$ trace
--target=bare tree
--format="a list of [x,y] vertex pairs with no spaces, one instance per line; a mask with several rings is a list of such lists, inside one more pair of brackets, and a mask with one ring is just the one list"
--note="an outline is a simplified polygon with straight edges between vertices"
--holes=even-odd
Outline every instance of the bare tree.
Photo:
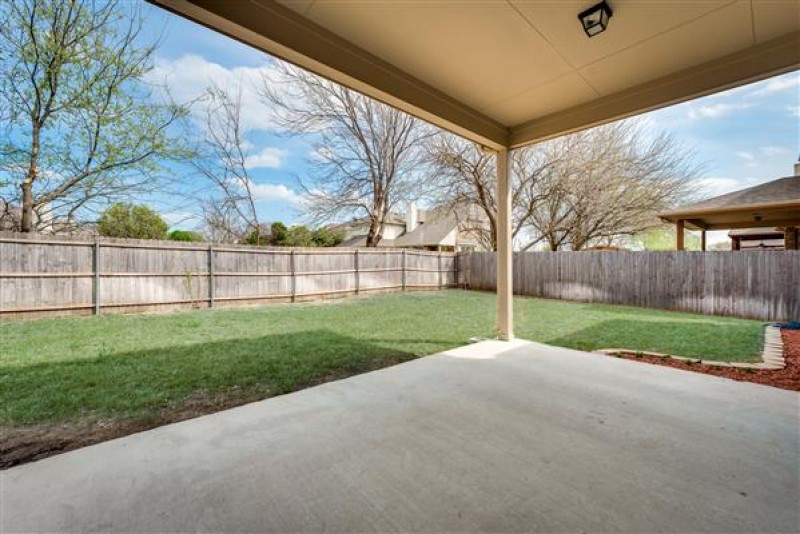
[[[466,207],[479,210],[483,217],[472,219],[472,224],[464,230],[476,237],[485,247],[496,250],[497,242],[497,212],[495,155],[479,146],[455,135],[443,132],[427,141],[427,162],[430,166],[432,181],[437,184],[437,203],[456,211]],[[530,225],[530,219],[545,201],[555,197],[553,189],[557,185],[552,178],[552,169],[560,160],[558,154],[547,151],[532,152],[525,149],[512,152],[512,239],[518,242],[525,239],[526,230]],[[528,242],[523,248],[536,244]]]
[[[691,195],[694,191],[691,180],[700,173],[692,152],[681,147],[670,135],[663,133],[648,137],[638,121],[628,120],[580,132],[514,151],[512,155],[512,236],[518,249],[527,250],[543,242],[553,251],[568,246],[576,251],[595,243],[635,234],[658,224],[656,213]],[[439,181],[443,197],[453,205],[477,205],[485,213],[488,223],[485,230],[486,242],[496,249],[496,207],[494,157],[483,153],[478,146],[445,133],[429,145],[428,152],[432,173]]]
[[574,134],[553,143],[557,152],[571,155],[553,168],[558,172],[555,180],[560,186],[551,189],[561,198],[557,209],[547,211],[545,216],[530,218],[531,225],[541,235],[545,235],[551,250],[556,250],[567,243],[575,251],[597,243],[610,243],[618,238],[635,234],[660,224],[656,216],[658,212],[690,197],[697,191],[692,182],[700,172],[700,166],[696,164],[693,152],[682,146],[669,134],[661,132],[648,136],[641,124],[633,119],[614,123]]
[[204,135],[192,165],[210,186],[210,194],[203,199],[204,222],[207,232],[214,241],[227,242],[241,241],[254,233],[255,244],[261,244],[261,229],[251,177],[248,169],[249,145],[246,139],[242,121],[242,89],[241,84],[232,90],[211,84],[201,102],[204,107]]
[[85,0],[17,0],[0,2],[0,111],[4,116],[8,133],[5,144],[0,150],[0,195],[5,206],[17,204],[21,212],[19,229],[26,233],[45,225],[51,217],[73,218],[81,211],[103,202],[128,197],[132,192],[153,190],[162,160],[184,156],[180,143],[170,137],[168,131],[173,123],[186,114],[186,109],[170,102],[160,104],[152,99],[150,88],[141,81],[150,69],[154,45],[139,45],[142,20],[135,8],[131,11],[115,0],[96,2]]
[[474,236],[484,246],[493,250],[496,248],[497,234],[496,220],[497,216],[495,161],[494,155],[475,144],[449,133],[443,132],[430,138],[426,145],[427,163],[431,165],[432,173],[431,178],[439,185],[435,199],[438,205],[456,212],[464,208],[477,208],[485,218],[485,224],[477,224],[463,229]]
[[310,160],[312,176],[298,179],[307,199],[307,210],[312,220],[318,223],[361,215],[368,221],[367,246],[377,246],[382,238],[386,216],[396,205],[417,196],[423,175],[420,171],[421,142],[431,134],[431,128],[414,117],[295,67],[280,62],[271,76],[265,77],[261,92],[266,102],[272,106],[275,120],[278,126],[293,134],[312,133],[316,135],[314,155]]

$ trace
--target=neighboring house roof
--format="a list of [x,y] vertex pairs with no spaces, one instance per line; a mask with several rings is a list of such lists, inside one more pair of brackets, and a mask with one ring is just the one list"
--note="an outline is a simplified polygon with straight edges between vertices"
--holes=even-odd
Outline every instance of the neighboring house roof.
[[[355,235],[345,240],[337,246],[350,248],[357,247],[366,247],[366,234],[358,234],[360,235]],[[378,247],[391,247],[396,246],[396,240],[386,239],[381,239],[378,244]]]
[[[406,219],[404,215],[389,211],[383,224],[387,225],[406,226]],[[369,223],[369,217],[360,217],[336,226],[338,228],[350,228],[362,226]],[[417,220],[421,223],[426,221],[426,219],[429,213],[427,210],[418,210]]]
[[800,178],[795,176],[789,176],[751,187],[718,196],[679,208],[675,211],[680,212],[687,211],[716,210],[744,206],[780,203],[793,200],[800,200]]
[[404,234],[396,239],[397,246],[407,247],[422,246],[435,246],[441,244],[452,233],[456,226],[455,218],[448,217],[437,220],[434,220],[428,223],[421,223],[417,228],[410,232]]
[[800,223],[800,176],[789,176],[748,188],[729,193],[677,208],[659,215],[664,221],[675,222],[683,219],[689,227],[712,230],[721,229],[792,225]]
[[[393,239],[382,239],[379,243],[378,247],[426,247],[466,245],[477,246],[478,242],[474,238],[465,236],[459,225],[468,220],[476,220],[474,210],[461,209],[455,211],[444,208],[438,208],[431,210],[417,210],[417,226],[411,232],[405,232]],[[362,247],[366,245],[366,235],[364,229],[368,221],[365,217],[352,221],[340,227],[348,229],[353,233],[338,246],[343,247]],[[406,229],[406,218],[396,213],[390,213],[387,217],[386,225],[401,226]]]

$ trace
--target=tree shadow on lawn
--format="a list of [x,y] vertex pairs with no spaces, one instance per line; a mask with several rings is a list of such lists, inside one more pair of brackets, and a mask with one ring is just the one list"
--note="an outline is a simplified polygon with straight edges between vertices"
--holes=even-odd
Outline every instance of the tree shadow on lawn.
[[[308,331],[106,355],[88,360],[39,364],[0,370],[0,403],[4,422],[0,429],[0,469],[79,447],[162,425],[392,365],[416,358],[418,354],[337,334],[327,330]],[[407,340],[406,345],[433,341]]]
[[694,357],[703,359],[736,362],[751,362],[760,361],[759,353],[763,339],[763,327],[756,323],[752,324],[720,323],[700,321],[666,321],[613,319],[596,323],[589,327],[548,339],[542,339],[542,342],[552,345],[588,351],[610,348],[622,348],[626,349],[658,352],[687,357]]

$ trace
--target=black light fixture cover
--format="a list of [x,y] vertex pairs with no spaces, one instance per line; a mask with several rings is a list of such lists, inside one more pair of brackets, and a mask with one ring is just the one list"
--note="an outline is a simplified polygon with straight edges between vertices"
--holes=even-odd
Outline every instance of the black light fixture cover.
[[614,15],[611,7],[604,0],[599,3],[587,9],[579,14],[578,17],[582,24],[584,30],[588,37],[592,37],[602,32],[607,28],[609,18]]

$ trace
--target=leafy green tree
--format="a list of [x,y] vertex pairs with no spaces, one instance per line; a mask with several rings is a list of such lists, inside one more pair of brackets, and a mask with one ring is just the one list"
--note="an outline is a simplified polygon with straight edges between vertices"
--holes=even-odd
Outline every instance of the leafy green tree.
[[268,239],[263,230],[258,237],[253,230],[243,242],[250,244],[257,244],[257,238],[262,239],[261,243],[279,247],[332,247],[341,243],[344,239],[344,235],[341,231],[322,228],[313,230],[304,225],[294,225],[288,227],[280,221],[270,224]]
[[[634,240],[639,242],[644,249],[648,251],[672,251],[676,250],[676,230],[674,226],[663,226],[650,229],[635,236]],[[700,250],[700,237],[695,233],[686,231],[684,239],[685,245],[685,250]]]
[[344,240],[344,232],[341,230],[335,230],[323,227],[318,229],[313,232],[312,237],[313,246],[322,247],[333,247],[341,244]]
[[264,224],[261,224],[256,227],[251,229],[244,238],[238,241],[241,243],[259,246],[266,246],[273,245],[270,227]]
[[313,239],[312,240],[313,235],[312,231],[307,227],[303,225],[294,225],[289,228],[287,239],[287,246],[298,247],[311,247],[315,246]]
[[191,242],[201,242],[205,241],[204,237],[200,233],[192,231],[180,230],[174,230],[169,233],[168,239],[172,241]]
[[270,243],[274,246],[288,246],[286,245],[288,238],[288,229],[284,223],[280,222],[273,222],[270,228],[271,232],[270,237]]
[[160,215],[146,206],[120,203],[115,203],[104,211],[98,221],[98,231],[102,236],[121,238],[146,239],[166,239],[168,226]]
[[75,218],[99,204],[130,198],[131,194],[148,192],[158,187],[161,165],[165,160],[180,159],[189,155],[180,139],[170,135],[171,125],[188,114],[186,108],[167,101],[157,102],[152,93],[153,83],[144,83],[151,68],[155,44],[141,44],[143,22],[136,4],[117,0],[3,0],[0,5],[0,123],[6,130],[0,145],[0,202],[22,206],[18,231],[33,232],[53,218]]

